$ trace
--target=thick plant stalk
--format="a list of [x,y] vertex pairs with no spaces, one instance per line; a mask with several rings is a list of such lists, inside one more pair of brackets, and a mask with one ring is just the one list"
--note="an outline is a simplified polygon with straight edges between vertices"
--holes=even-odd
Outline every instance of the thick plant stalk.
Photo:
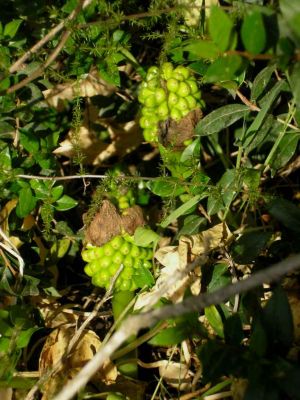
[[[119,291],[114,293],[112,300],[112,305],[113,315],[116,322],[119,319],[124,310],[132,300],[136,294],[132,291]],[[123,356],[117,360],[121,363],[118,367],[119,371],[124,375],[133,378],[137,378],[138,373],[137,354],[137,349],[134,350]],[[125,345],[129,343],[133,339],[129,339],[125,344]],[[126,360],[131,360],[130,362],[126,362]]]

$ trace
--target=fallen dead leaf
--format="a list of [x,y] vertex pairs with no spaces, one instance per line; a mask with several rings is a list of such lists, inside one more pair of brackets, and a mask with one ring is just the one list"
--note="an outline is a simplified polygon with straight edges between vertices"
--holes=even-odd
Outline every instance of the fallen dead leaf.
[[[154,255],[161,265],[163,266],[154,286],[150,291],[142,293],[138,296],[134,308],[139,309],[149,305],[156,298],[162,287],[167,285],[170,280],[178,270],[184,271],[188,263],[192,261],[198,256],[204,256],[201,264],[205,264],[208,253],[213,250],[226,243],[232,236],[226,224],[221,223],[211,228],[196,235],[184,236],[180,238],[178,246],[168,246],[160,248]],[[181,301],[187,287],[190,287],[193,294],[195,295],[199,294],[201,289],[200,285],[201,271],[199,267],[194,270],[194,276],[187,274],[184,278],[177,280],[175,284],[169,286],[164,296],[174,302]]]
[[112,95],[117,89],[117,87],[108,83],[103,79],[101,77],[99,73],[96,69],[94,69],[89,73],[82,79],[78,82],[78,80],[67,83],[58,85],[50,89],[46,90],[42,92],[47,103],[51,106],[57,109],[58,111],[62,111],[65,107],[65,100],[69,101],[77,97],[92,97],[97,95],[108,96]]
[[175,362],[166,360],[161,360],[160,362],[159,373],[166,383],[171,386],[181,391],[190,391],[191,389],[192,379],[194,374],[189,370],[188,366],[184,363]]
[[[84,330],[78,342],[73,349],[68,357],[64,358],[56,372],[51,375],[42,388],[43,395],[42,400],[46,400],[50,399],[71,379],[77,374],[88,361],[92,359],[101,346],[101,342],[98,336],[92,330]],[[65,355],[70,341],[74,335],[74,328],[60,328],[54,330],[47,338],[40,355],[39,368],[40,375],[42,376],[50,372],[53,368]],[[95,381],[99,380],[108,385],[115,382],[117,377],[117,370],[113,363],[108,360],[100,370],[92,377]]]

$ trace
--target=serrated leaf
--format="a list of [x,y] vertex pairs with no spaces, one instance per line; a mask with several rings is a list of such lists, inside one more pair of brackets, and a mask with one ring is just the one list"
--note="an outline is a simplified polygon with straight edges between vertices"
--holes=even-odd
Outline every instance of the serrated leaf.
[[31,211],[35,208],[37,200],[33,195],[31,190],[30,187],[25,187],[20,190],[18,204],[16,208],[16,212],[17,216],[21,218],[25,217],[30,214]]
[[258,97],[262,94],[270,80],[271,77],[276,68],[276,65],[268,65],[268,66],[261,70],[256,76],[253,82],[251,90],[251,99],[252,101],[256,101]]
[[11,21],[5,25],[3,35],[10,38],[11,39],[15,36],[20,26],[23,21],[19,19]]
[[208,83],[211,82],[215,82],[233,80],[241,73],[241,69],[243,65],[243,60],[240,56],[236,55],[225,56],[221,57],[214,61],[208,68],[203,78],[203,81]]
[[209,24],[208,22],[210,36],[217,47],[222,51],[228,50],[232,36],[233,23],[230,17],[219,7],[213,6],[210,12]]
[[213,111],[201,120],[197,125],[195,130],[197,135],[203,136],[207,136],[218,132],[227,127],[231,125],[240,119],[244,117],[250,112],[249,108],[245,105],[239,104],[231,104],[219,108]]
[[256,11],[246,16],[243,21],[241,31],[241,37],[246,50],[253,54],[258,54],[265,50],[267,37],[266,36],[266,32],[264,24],[263,16],[260,12]]
[[66,211],[75,207],[78,203],[78,202],[69,196],[68,195],[64,195],[59,199],[58,199],[54,205],[56,210],[61,211]]
[[149,228],[142,227],[138,227],[135,231],[134,236],[134,242],[137,246],[146,247],[153,243],[157,242],[160,238],[160,236]]

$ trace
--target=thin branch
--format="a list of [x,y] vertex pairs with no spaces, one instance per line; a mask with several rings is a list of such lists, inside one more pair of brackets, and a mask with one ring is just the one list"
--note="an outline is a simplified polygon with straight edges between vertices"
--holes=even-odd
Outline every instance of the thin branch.
[[[82,179],[103,179],[108,178],[108,175],[102,175],[92,174],[80,175],[58,176],[51,176],[31,175],[27,175],[19,174],[14,177],[24,179],[48,180],[61,181],[67,180]],[[145,181],[158,179],[154,177],[133,176],[123,175],[121,175],[117,177],[117,179],[132,180],[145,180]]]
[[87,6],[91,4],[92,0],[81,0],[77,7],[71,12],[67,18],[62,21],[52,29],[38,42],[27,51],[26,51],[22,57],[20,57],[10,68],[8,72],[13,73],[21,69],[24,62],[33,54],[37,52],[41,48],[49,41],[59,32],[70,22],[76,17],[81,10],[86,8]]
[[54,50],[50,55],[46,62],[21,81],[7,89],[7,94],[12,93],[27,85],[27,84],[31,82],[41,75],[42,75],[45,70],[57,57],[68,39],[71,34],[71,30],[68,30],[63,33],[60,41],[56,48]]
[[300,267],[300,253],[286,259],[265,269],[255,273],[248,278],[231,284],[210,293],[205,293],[198,296],[192,296],[177,304],[168,305],[161,308],[135,315],[130,316],[123,322],[118,331],[115,332],[111,338],[82,369],[76,377],[66,385],[53,400],[69,400],[81,389],[86,385],[91,378],[103,364],[119,347],[126,340],[132,335],[136,335],[142,328],[148,328],[161,320],[164,320],[182,315],[192,311],[200,312],[206,307],[224,302],[234,295],[249,291],[265,283],[269,283],[279,279]]
[[[236,90],[236,93],[243,103],[249,107],[251,111],[255,111],[260,112],[261,110],[261,108],[260,108],[249,100],[238,90]],[[276,117],[274,118],[280,123],[287,126],[292,129],[298,131],[300,130],[300,128],[295,126],[295,125],[288,123],[286,125],[286,121]]]

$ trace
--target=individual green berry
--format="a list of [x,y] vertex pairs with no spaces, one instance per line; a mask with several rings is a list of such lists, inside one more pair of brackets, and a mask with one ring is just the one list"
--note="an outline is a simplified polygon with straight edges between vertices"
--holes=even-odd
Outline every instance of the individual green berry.
[[178,101],[178,97],[175,93],[171,92],[170,94],[169,92],[168,101],[168,106],[171,108],[175,106],[176,106],[176,105]]
[[145,129],[145,128],[149,128],[155,126],[157,122],[157,117],[154,115],[150,116],[142,116],[140,120],[140,126]]
[[177,110],[178,109],[182,112],[186,111],[184,110],[189,110],[189,105],[185,98],[179,98],[178,102],[176,106]]
[[186,67],[182,66],[177,66],[174,70],[175,73],[179,73],[184,76],[184,79],[188,79],[190,77],[190,73],[188,69]]
[[180,120],[182,117],[182,112],[177,108],[172,108],[170,114],[171,118],[175,120],[176,121]]
[[170,92],[175,92],[175,94],[178,90],[179,86],[179,81],[177,79],[171,78],[167,80],[166,84],[167,88]]
[[114,252],[114,248],[111,245],[109,241],[108,243],[106,243],[103,247],[104,252],[104,256],[108,256],[108,257],[112,256]]
[[123,263],[124,257],[124,255],[119,251],[117,251],[112,257],[112,262],[119,265]]
[[121,274],[120,278],[122,278],[122,280],[126,280],[131,279],[133,272],[133,268],[131,267],[127,267],[125,266]]
[[119,236],[115,236],[110,242],[111,247],[116,250],[120,248],[124,242],[124,240],[122,236],[118,235]]
[[91,268],[90,264],[88,264],[84,267],[84,271],[86,274],[87,275],[90,277],[94,276],[93,275],[93,272]]
[[94,275],[93,274],[92,281],[93,286],[104,287],[108,284],[109,284],[110,278],[111,278],[109,272],[106,270],[102,270]]
[[113,277],[116,273],[118,270],[120,266],[120,264],[114,263],[113,263],[109,266],[108,271],[111,277]]
[[141,89],[139,94],[138,98],[141,103],[145,103],[145,101],[149,96],[153,96],[154,94],[154,92],[147,87],[145,87]]
[[167,96],[165,90],[162,88],[157,88],[155,91],[154,95],[155,95],[157,105],[158,105],[164,102],[165,101]]
[[188,103],[190,110],[194,109],[195,107],[196,109],[197,103],[197,102],[194,96],[190,95],[186,97],[185,98],[185,99]]
[[144,129],[143,134],[145,141],[150,142],[156,142],[158,141],[157,132],[157,128],[151,127],[152,128],[148,128]]
[[142,115],[147,117],[149,116],[153,116],[155,114],[156,110],[156,108],[142,107],[141,111]]
[[158,107],[157,112],[158,116],[163,119],[167,119],[169,113],[168,104],[167,106],[167,101],[165,101]]
[[188,84],[184,82],[180,82],[179,85],[178,91],[177,92],[178,96],[184,97],[188,96],[191,92],[191,90]]
[[156,106],[156,99],[154,94],[152,95],[148,96],[150,97],[145,98],[144,103],[147,107],[152,108]]
[[190,79],[186,81],[186,84],[190,87],[191,91],[191,94],[195,95],[196,93],[200,93],[199,89],[198,88],[196,81],[194,79]]
[[172,75],[172,79],[173,78],[179,81],[183,81],[185,80],[184,76],[180,73],[174,71]]
[[81,254],[83,261],[88,262],[92,261],[94,258],[94,253],[90,251],[94,249],[85,249],[87,250],[83,250]]
[[120,248],[119,251],[124,255],[126,255],[130,253],[131,248],[131,244],[127,242],[124,242]]
[[154,66],[153,66],[149,68],[147,72],[146,79],[148,81],[149,81],[157,76],[158,76],[159,72],[159,71],[158,67]]
[[133,258],[136,258],[140,256],[141,252],[140,248],[134,244],[133,244],[131,249],[130,254]]
[[148,81],[148,88],[150,89],[154,89],[158,88],[160,83],[158,78],[154,78]]
[[106,256],[105,256],[99,260],[100,265],[101,269],[105,269],[109,267],[111,265],[112,261],[112,257]]
[[153,250],[152,248],[148,248],[147,251],[147,257],[146,255],[145,259],[150,260],[153,258]]
[[139,258],[143,260],[146,258],[148,253],[146,248],[142,247],[140,249],[140,254]]
[[173,73],[173,65],[171,63],[167,62],[163,64],[162,63],[161,70],[161,75],[163,79],[167,80],[171,78]]
[[123,261],[123,263],[125,267],[129,267],[129,268],[133,267],[133,259],[129,253],[128,255],[126,255]]

